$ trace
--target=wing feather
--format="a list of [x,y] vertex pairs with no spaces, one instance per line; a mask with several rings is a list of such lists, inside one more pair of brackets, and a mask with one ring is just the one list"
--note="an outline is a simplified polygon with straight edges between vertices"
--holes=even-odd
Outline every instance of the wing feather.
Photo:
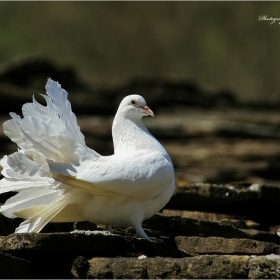
[[100,188],[99,188],[94,184],[90,182],[82,180],[76,179],[75,177],[62,175],[60,174],[54,174],[53,177],[56,180],[70,186],[83,190],[84,193],[96,196],[114,196],[118,194],[113,191]]
[[60,165],[60,169],[55,165],[50,165],[50,171],[52,172],[60,170],[60,174],[53,173],[53,177],[59,181],[74,187],[84,190],[85,193],[98,196],[107,196],[120,195],[124,197],[128,197],[138,199],[140,200],[153,198],[166,189],[171,184],[172,178],[170,175],[173,170],[172,164],[159,152],[154,152],[149,154],[145,153],[132,156],[124,161],[116,155],[108,157],[108,160],[100,161],[93,161],[91,160],[83,162],[80,166],[73,167],[74,172],[67,166],[65,166],[65,172],[63,172],[63,165]]

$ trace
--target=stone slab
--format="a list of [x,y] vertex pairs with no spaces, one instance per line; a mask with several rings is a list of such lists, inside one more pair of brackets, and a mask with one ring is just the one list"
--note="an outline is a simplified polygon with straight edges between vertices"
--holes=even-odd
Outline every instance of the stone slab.
[[85,231],[80,232],[62,233],[31,233],[13,234],[6,236],[0,236],[0,251],[8,253],[18,254],[22,255],[47,253],[56,255],[63,254],[71,254],[75,255],[84,254],[94,256],[114,256],[135,257],[144,254],[150,256],[177,257],[181,257],[185,254],[177,249],[167,245],[162,242],[148,240],[131,237],[126,237],[108,233],[110,232],[95,231],[93,232]]
[[189,218],[201,220],[218,222],[234,226],[238,228],[249,229],[261,229],[261,225],[251,220],[247,220],[243,217],[241,216],[225,214],[208,212],[194,211],[181,210],[167,209],[163,209],[162,213],[165,215],[170,216],[179,216],[182,218]]
[[209,255],[207,256],[201,256],[177,259],[167,258],[145,258],[141,259],[133,258],[94,258],[89,261],[89,269],[87,274],[87,278],[92,279],[200,279],[229,278],[233,279],[240,278],[244,279],[247,278],[248,264],[249,256],[225,256]]
[[193,236],[208,237],[212,236],[228,238],[238,238],[253,239],[261,241],[270,242],[280,245],[280,238],[277,234],[273,234],[268,232],[251,229],[239,229],[233,226],[225,224],[218,222],[214,222],[194,219],[188,218],[182,218],[179,216],[166,216],[162,214],[157,214],[149,219],[143,222],[144,227],[168,233],[169,235],[178,236]]
[[271,254],[266,256],[251,257],[249,261],[249,269],[248,278],[251,279],[280,279],[280,255]]
[[198,211],[213,212],[233,215],[246,216],[247,218],[259,223],[270,224],[276,224],[280,222],[280,218],[276,215],[272,215],[270,214],[277,205],[277,204],[280,199],[280,186],[274,186],[263,184],[236,183],[230,184],[216,184],[199,183],[195,184],[186,184],[185,186],[177,187],[171,199],[165,208]]
[[280,255],[271,254],[264,256],[255,256],[225,255],[221,256],[217,255],[209,255],[181,258],[147,258],[143,256],[140,258],[93,258],[87,261],[81,258],[73,264],[72,271],[73,278],[104,279],[219,279],[280,279]]
[[194,236],[190,237],[183,236],[179,236],[175,238],[178,249],[182,250],[190,254],[215,254],[252,255],[250,254],[259,255],[265,255],[274,253],[279,255],[280,251],[280,246],[272,243],[259,241],[250,239],[238,239],[234,238],[230,239],[219,237],[198,237]]

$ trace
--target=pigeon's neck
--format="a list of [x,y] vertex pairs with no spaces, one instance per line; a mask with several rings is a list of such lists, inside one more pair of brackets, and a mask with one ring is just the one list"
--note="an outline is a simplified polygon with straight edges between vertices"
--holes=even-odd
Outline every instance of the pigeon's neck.
[[112,128],[112,132],[114,145],[114,150],[115,154],[127,152],[133,152],[141,150],[159,151],[167,154],[166,150],[163,147],[150,133],[143,123],[141,119],[135,120],[131,120],[119,115],[115,117]]

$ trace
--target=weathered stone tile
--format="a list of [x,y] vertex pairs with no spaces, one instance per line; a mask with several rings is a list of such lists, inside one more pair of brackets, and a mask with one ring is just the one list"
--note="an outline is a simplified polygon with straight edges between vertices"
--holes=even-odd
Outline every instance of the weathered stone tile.
[[279,279],[280,277],[280,256],[278,255],[270,254],[272,255],[254,257],[250,258],[249,263],[249,269],[248,278],[251,279]]
[[171,199],[165,208],[174,209],[190,210],[210,212],[244,216],[245,214],[247,218],[259,223],[272,224],[276,224],[280,222],[278,215],[270,215],[271,211],[276,207],[277,203],[280,199],[280,186],[270,186],[263,184],[236,183],[232,184],[216,184],[198,183],[196,184],[191,184],[180,187],[177,187]]
[[183,236],[179,236],[175,238],[178,249],[179,249],[191,254],[231,254],[249,255],[253,254],[258,255],[262,255],[274,253],[280,253],[280,246],[272,243],[267,242],[263,242],[250,239],[238,239],[234,238],[230,239],[219,237],[195,237],[197,236],[189,237]]
[[267,231],[262,231],[254,229],[241,229],[239,230],[243,232],[248,236],[247,238],[253,239],[261,241],[270,242],[280,245],[280,237],[279,235],[275,233],[271,233]]
[[85,257],[81,256],[77,256],[73,261],[71,267],[71,273],[72,277],[76,279],[78,278],[87,279],[88,272],[90,265],[88,261]]
[[182,218],[179,216],[166,216],[161,214],[157,214],[145,221],[144,221],[143,225],[148,228],[157,230],[171,234],[175,236],[197,236],[208,237],[212,236],[228,238],[236,238],[255,239],[261,241],[271,242],[280,245],[280,237],[276,234],[272,234],[268,232],[261,231],[253,229],[239,229],[233,226],[227,225],[222,223],[199,220],[187,218]]
[[[90,279],[171,279],[178,279],[187,278],[194,279],[229,278],[233,279],[240,278],[247,279],[248,264],[249,256],[227,256],[207,255],[205,256],[201,256],[177,259],[167,258],[146,258],[142,259],[132,258],[94,258],[88,261],[90,266],[87,276]],[[81,278],[76,273],[76,277]]]
[[201,220],[218,222],[234,226],[238,228],[251,229],[260,229],[260,224],[250,220],[245,220],[243,217],[235,215],[224,214],[220,213],[216,213],[197,211],[180,210],[168,209],[163,209],[162,213],[165,215],[174,216],[179,216],[182,218],[186,218],[197,219]]
[[0,236],[0,251],[15,254],[19,253],[20,254],[24,253],[41,254],[45,252],[57,254],[85,254],[93,256],[133,256],[133,257],[145,254],[149,256],[181,257],[185,254],[177,249],[166,245],[162,242],[148,240],[129,237],[125,237],[107,233],[109,232],[73,232],[71,233],[31,233],[13,234],[3,237]]
[[261,229],[261,225],[260,224],[255,222],[251,220],[245,220],[241,218],[237,219],[223,219],[219,220],[219,222],[225,224],[234,226],[238,228],[249,229],[257,229],[257,230]]
[[152,217],[144,222],[144,226],[153,229],[159,230],[164,232],[172,233],[176,236],[182,235],[187,236],[219,236],[229,238],[233,237],[242,238],[246,238],[247,234],[234,227],[218,223],[219,222],[213,222],[194,219],[188,218],[182,218],[178,216],[166,216],[161,214],[157,214]]
[[209,221],[219,221],[222,219],[233,219],[239,217],[235,215],[222,214],[220,213],[213,213],[209,212],[195,211],[182,210],[174,209],[163,209],[162,213],[165,215],[170,216],[179,216],[182,218],[186,218],[199,219]]
[[173,196],[168,205],[168,208],[173,209],[191,209],[195,206],[202,209],[197,209],[197,211],[202,211],[207,207],[207,211],[216,212],[221,212],[219,211],[213,211],[210,209],[220,210],[222,205],[227,205],[229,209],[223,209],[225,214],[238,214],[240,208],[235,208],[235,212],[231,213],[231,211],[236,205],[236,203],[242,204],[245,203],[254,202],[260,198],[261,186],[260,184],[254,184],[252,188],[250,184],[241,185],[243,184],[216,184],[199,183],[195,184],[192,184],[181,187],[176,188]]

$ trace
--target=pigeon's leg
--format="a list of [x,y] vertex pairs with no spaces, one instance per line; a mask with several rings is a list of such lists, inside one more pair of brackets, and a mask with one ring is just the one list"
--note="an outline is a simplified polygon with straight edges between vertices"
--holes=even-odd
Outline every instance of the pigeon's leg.
[[141,224],[139,225],[135,225],[136,236],[140,238],[150,239],[150,238],[145,232],[143,229]]
[[162,243],[163,241],[164,240],[158,239],[155,237],[149,237],[145,232],[143,229],[141,223],[140,225],[134,226],[136,231],[136,236],[140,238],[144,238],[150,240],[156,241]]
[[112,225],[110,225],[106,224],[105,226],[105,230],[111,232],[112,234]]

